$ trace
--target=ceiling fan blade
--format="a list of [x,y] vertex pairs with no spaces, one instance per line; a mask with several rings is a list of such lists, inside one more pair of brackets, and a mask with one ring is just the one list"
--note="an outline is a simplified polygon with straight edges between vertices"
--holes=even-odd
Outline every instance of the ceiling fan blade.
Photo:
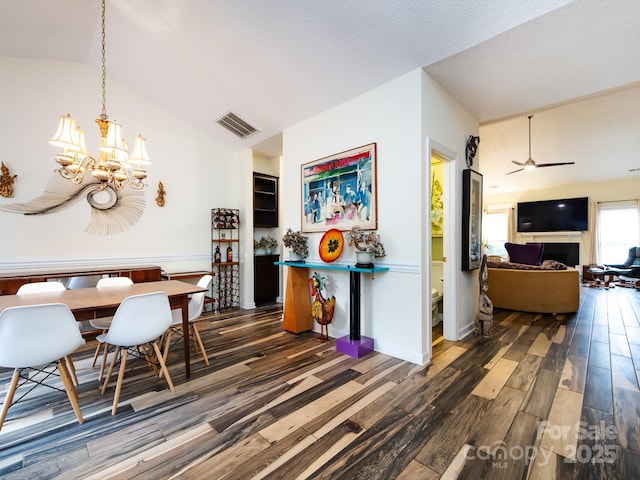
[[516,161],[512,160],[512,164],[513,163],[519,166],[524,166],[524,163],[523,163]]
[[508,175],[519,172],[524,170],[524,168],[523,168],[516,170],[506,173],[506,175]]
[[568,165],[572,165],[576,163],[574,162],[560,162],[558,163],[551,163],[541,164],[537,164],[537,168],[548,167],[555,166]]

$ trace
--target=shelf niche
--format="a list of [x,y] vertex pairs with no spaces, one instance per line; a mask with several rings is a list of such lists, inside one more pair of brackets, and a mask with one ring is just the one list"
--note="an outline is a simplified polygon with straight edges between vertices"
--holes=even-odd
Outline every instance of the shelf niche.
[[253,221],[254,227],[263,228],[269,228],[278,227],[278,177],[254,172],[253,175]]

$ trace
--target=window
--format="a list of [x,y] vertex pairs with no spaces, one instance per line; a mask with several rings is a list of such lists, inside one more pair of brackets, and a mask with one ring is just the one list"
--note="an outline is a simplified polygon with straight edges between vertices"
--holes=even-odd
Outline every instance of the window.
[[505,258],[508,256],[504,246],[508,239],[508,210],[503,211],[485,212],[482,226],[483,242],[486,247],[486,255],[498,255]]
[[623,202],[603,202],[598,204],[598,255],[599,263],[606,264],[619,264],[625,262],[630,247],[640,245],[640,236],[638,202],[634,201],[625,201]]

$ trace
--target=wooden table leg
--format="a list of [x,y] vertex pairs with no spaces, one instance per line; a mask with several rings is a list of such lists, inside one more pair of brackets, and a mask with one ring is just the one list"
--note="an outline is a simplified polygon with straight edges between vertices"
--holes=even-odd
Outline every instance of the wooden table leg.
[[190,347],[189,330],[188,307],[189,299],[187,295],[182,296],[182,322],[183,336],[184,354],[185,366],[186,378],[189,379],[190,377]]

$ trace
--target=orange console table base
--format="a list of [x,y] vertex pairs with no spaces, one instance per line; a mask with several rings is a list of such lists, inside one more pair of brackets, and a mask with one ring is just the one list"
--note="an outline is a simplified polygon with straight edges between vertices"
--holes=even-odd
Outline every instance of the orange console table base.
[[304,268],[290,268],[288,272],[283,320],[283,329],[292,333],[298,333],[313,330],[313,320],[311,314],[310,289],[307,270]]

